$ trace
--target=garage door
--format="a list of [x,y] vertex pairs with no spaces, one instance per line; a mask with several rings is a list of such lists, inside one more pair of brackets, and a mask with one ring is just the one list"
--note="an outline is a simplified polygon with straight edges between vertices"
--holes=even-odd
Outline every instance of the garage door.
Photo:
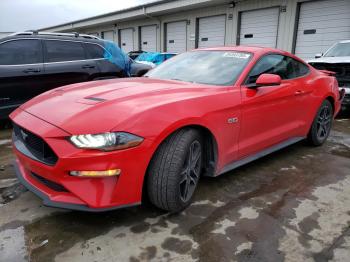
[[200,18],[198,22],[199,29],[198,30],[198,46],[199,48],[216,46],[224,46],[225,44],[226,19],[226,15],[219,15],[221,16],[216,16],[210,17]]
[[241,13],[240,34],[240,38],[239,45],[252,45],[268,47],[276,47],[277,43],[278,26],[279,16],[279,8],[270,8],[266,9],[257,10],[249,11],[245,11]]
[[297,36],[296,40],[295,53],[302,58],[307,59],[314,58],[315,53],[321,53],[325,51],[336,42],[340,40],[350,39],[350,0],[333,0],[331,1],[324,1],[306,2],[301,4],[299,18]]
[[120,47],[121,47],[123,51],[127,53],[131,51],[135,51],[134,48],[134,32],[132,28],[128,28],[130,29],[122,29],[118,32],[120,32]]
[[114,42],[114,31],[103,31],[102,34],[103,37],[102,38],[106,40]]
[[144,51],[153,52],[157,51],[157,29],[155,25],[153,26],[145,26],[141,27],[141,50]]
[[168,52],[181,53],[186,51],[187,47],[187,25],[186,21],[182,21],[180,22],[175,22],[167,23],[166,26],[166,51]]

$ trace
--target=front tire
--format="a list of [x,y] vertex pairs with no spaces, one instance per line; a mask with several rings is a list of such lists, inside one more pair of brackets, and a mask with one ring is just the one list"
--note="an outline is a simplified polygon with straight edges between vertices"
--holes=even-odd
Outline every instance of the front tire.
[[332,105],[329,100],[325,100],[322,104],[318,111],[314,120],[308,135],[308,140],[311,145],[318,146],[324,144],[328,137],[330,133],[332,127],[333,121],[333,109]]
[[184,209],[190,204],[199,180],[202,168],[202,138],[199,132],[195,129],[185,128],[176,132],[167,138],[160,146],[151,161],[148,171],[147,186],[149,198],[152,204],[164,210],[172,212],[178,212]]

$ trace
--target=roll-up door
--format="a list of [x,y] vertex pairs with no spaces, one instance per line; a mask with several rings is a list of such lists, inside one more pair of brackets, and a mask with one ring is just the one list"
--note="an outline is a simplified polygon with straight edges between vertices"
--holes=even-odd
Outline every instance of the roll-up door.
[[114,40],[114,31],[103,31],[102,33],[103,39],[114,42],[115,38]]
[[252,45],[257,46],[270,47],[275,48],[277,45],[278,25],[279,17],[279,8],[267,8],[265,9],[255,10],[249,11],[245,11],[241,13],[240,29],[240,38],[239,45]]
[[120,47],[121,47],[123,51],[127,53],[131,51],[135,51],[134,48],[134,30],[131,28],[127,28],[129,29],[122,29],[119,31],[120,41]]
[[182,21],[178,22],[171,22],[166,24],[166,50],[167,52],[180,53],[185,52],[187,48],[187,25],[186,21]]
[[337,41],[350,39],[350,0],[333,0],[331,1],[313,1],[301,3],[299,16],[298,27],[295,49],[295,54],[304,59],[314,58],[315,54],[324,52]]
[[153,52],[157,51],[157,27],[154,25],[150,26],[142,26],[141,29],[141,50],[144,51]]
[[216,46],[224,46],[225,44],[226,19],[226,15],[218,15],[220,16],[215,16],[209,17],[199,18],[198,23],[198,46],[199,48]]

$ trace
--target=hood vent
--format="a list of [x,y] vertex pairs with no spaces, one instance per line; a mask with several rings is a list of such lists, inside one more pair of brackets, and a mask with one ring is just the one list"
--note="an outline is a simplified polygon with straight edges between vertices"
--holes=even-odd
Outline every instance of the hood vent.
[[98,102],[100,102],[106,101],[106,99],[93,97],[92,97],[88,97],[84,99],[95,101]]
[[89,105],[94,105],[99,104],[103,102],[108,101],[106,99],[93,97],[84,97],[86,98],[79,99],[75,102],[82,104]]

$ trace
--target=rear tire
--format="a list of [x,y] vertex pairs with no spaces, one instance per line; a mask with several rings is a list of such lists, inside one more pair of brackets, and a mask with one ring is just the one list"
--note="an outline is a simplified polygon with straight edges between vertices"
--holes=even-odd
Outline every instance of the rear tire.
[[178,212],[184,209],[190,204],[199,180],[202,169],[202,138],[200,134],[197,130],[189,128],[185,128],[176,132],[167,138],[159,147],[151,161],[148,172],[147,185],[148,195],[151,203],[161,209],[172,212]]
[[318,111],[310,129],[307,139],[310,144],[314,146],[319,146],[325,143],[330,133],[332,127],[333,121],[333,107],[329,100],[325,100],[322,104]]
[[137,77],[141,77],[145,75],[148,71],[141,71],[137,73]]

